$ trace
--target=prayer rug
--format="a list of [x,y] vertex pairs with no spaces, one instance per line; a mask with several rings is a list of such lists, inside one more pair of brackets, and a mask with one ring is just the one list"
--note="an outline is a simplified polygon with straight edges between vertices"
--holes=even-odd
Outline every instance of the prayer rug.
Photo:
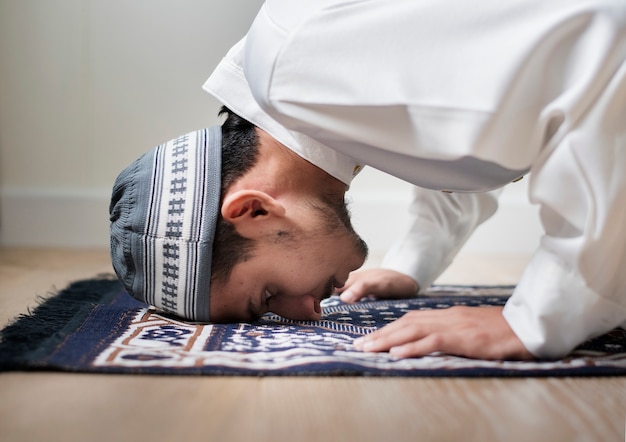
[[30,313],[19,318],[0,332],[0,371],[37,370],[101,373],[285,376],[305,375],[312,376],[462,376],[466,377],[505,376],[593,376],[626,375],[626,331],[620,328],[583,344],[565,358],[553,361],[484,361],[438,354],[409,359],[396,359],[385,353],[364,353],[353,350],[352,341],[398,318],[409,310],[446,308],[455,305],[503,305],[514,287],[435,286],[421,297],[399,300],[368,300],[353,304],[344,304],[335,296],[323,302],[323,318],[313,322],[291,321],[269,313],[255,323],[205,324],[184,322],[137,302],[124,292],[117,281],[104,278],[78,282],[44,301]]

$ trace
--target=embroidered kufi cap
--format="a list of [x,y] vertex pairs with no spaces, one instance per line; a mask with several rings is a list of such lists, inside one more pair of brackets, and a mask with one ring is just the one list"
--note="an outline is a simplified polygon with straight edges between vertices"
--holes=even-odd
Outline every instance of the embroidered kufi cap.
[[213,244],[218,216],[221,190],[221,126],[213,127],[189,133],[159,146],[143,155],[120,174],[114,184],[110,208],[111,257],[115,272],[125,288],[134,298],[167,312],[188,320],[209,322],[210,282]]

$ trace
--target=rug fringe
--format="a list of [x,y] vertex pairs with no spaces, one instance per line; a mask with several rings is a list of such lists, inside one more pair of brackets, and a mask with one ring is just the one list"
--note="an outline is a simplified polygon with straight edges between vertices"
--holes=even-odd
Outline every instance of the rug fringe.
[[79,321],[83,321],[92,310],[94,305],[106,303],[121,289],[121,285],[114,276],[99,275],[97,279],[76,281],[56,294],[38,298],[39,305],[32,309],[28,308],[28,313],[20,315],[0,331],[0,370],[5,370],[20,366],[30,353],[41,348],[44,342],[54,336],[62,339],[63,330],[69,325]]

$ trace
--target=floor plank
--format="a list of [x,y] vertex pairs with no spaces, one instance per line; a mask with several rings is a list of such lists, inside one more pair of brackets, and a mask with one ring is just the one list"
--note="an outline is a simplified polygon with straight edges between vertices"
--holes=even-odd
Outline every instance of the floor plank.
[[[474,379],[452,378],[380,378],[334,377],[322,378],[180,377],[43,373],[0,373],[0,441],[127,441],[140,439],[156,441],[184,440],[261,441],[291,440],[304,441],[330,440],[391,441],[419,440],[438,441],[458,440],[479,441],[623,441],[626,422],[626,378],[496,378]],[[62,288],[72,281],[112,272],[107,253],[101,250],[11,249],[0,249],[0,323],[4,324],[37,302],[37,297]],[[439,280],[446,283],[515,283],[528,257],[462,257]]]

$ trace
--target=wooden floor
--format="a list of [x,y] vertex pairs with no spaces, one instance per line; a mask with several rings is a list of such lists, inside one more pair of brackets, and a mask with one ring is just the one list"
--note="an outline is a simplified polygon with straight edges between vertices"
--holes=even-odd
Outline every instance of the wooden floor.
[[[541,379],[383,378],[332,377],[318,378],[174,377],[27,373],[0,373],[0,441],[179,441],[196,440],[219,441],[620,441],[625,441],[626,409],[626,378],[545,378]],[[107,251],[33,250],[0,248],[0,327],[35,303],[37,297],[62,288],[70,281],[111,272]],[[524,257],[469,257],[458,260],[439,281],[458,283],[515,283],[526,261]]]

